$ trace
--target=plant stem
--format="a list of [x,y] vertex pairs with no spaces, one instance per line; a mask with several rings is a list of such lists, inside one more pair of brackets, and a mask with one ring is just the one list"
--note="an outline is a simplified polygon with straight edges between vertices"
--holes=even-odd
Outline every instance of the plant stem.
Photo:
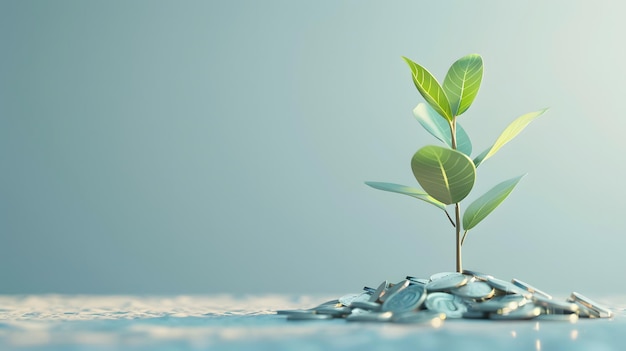
[[468,230],[465,230],[461,240],[461,246],[462,246],[465,240],[466,236],[468,232]]
[[456,117],[449,123],[450,125],[451,133],[451,137],[452,149],[456,150],[457,149],[456,138]]
[[460,207],[460,203],[456,203],[455,205],[456,227],[455,225],[456,233],[456,271],[460,273],[462,272],[462,260],[461,245],[462,247],[461,240],[461,236],[460,231],[461,233],[460,224],[460,213],[461,215]]
[[[461,217],[460,203],[456,202],[455,205],[455,215],[456,247],[456,271],[460,273],[462,272],[462,253],[461,248],[462,244],[461,237],[461,227],[460,229],[461,220],[460,215]],[[457,150],[456,129],[456,115],[450,123],[451,135],[451,139],[452,149]]]
[[452,227],[456,227],[456,225],[452,218],[451,217],[447,210],[444,211],[451,224],[454,226]]

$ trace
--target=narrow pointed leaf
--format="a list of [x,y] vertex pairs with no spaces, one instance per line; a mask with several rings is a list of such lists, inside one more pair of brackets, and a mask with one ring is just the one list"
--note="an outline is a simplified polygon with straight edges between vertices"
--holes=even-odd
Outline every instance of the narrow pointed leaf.
[[451,110],[449,101],[443,89],[439,83],[431,73],[423,67],[407,58],[403,56],[403,58],[409,66],[412,72],[413,82],[420,93],[432,108],[445,118],[451,121],[454,117]]
[[412,159],[411,164],[414,176],[425,191],[431,196],[437,200],[445,204],[451,204],[459,202],[467,196],[472,189],[475,179],[475,166],[471,159],[466,155],[458,151],[442,147],[430,145],[422,148],[415,153]]
[[469,205],[465,211],[463,218],[463,227],[465,231],[473,228],[492,212],[496,208],[505,200],[524,175],[507,180],[497,185]]
[[[452,148],[450,124],[427,104],[419,103],[413,111],[414,116],[423,127],[432,135]],[[472,150],[472,145],[468,135],[457,121],[457,150],[462,152],[470,157]]]
[[475,157],[473,161],[476,167],[478,167],[484,160],[486,156],[490,151],[492,147],[489,147],[478,155],[479,156]]
[[447,96],[451,107],[452,116],[458,116],[465,112],[470,106],[474,100],[479,90],[483,74],[483,64],[482,57],[477,54],[470,54],[456,61],[450,68],[444,80],[443,89]]
[[518,135],[527,125],[547,111],[548,109],[541,110],[525,114],[514,120],[501,134],[491,148],[486,150],[474,159],[476,167],[496,153],[499,149]]
[[446,205],[438,201],[432,197],[422,190],[398,184],[381,182],[365,182],[365,184],[373,188],[385,191],[398,193],[406,195],[422,200],[435,206],[445,211]]

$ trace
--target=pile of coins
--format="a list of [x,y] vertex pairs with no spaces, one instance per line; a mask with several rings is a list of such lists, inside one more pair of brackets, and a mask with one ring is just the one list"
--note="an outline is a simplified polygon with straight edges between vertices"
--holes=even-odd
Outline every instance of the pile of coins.
[[276,314],[286,315],[288,320],[321,320],[337,318],[343,318],[348,321],[411,323],[429,323],[436,326],[441,324],[444,319],[463,318],[505,320],[541,319],[575,321],[579,318],[610,318],[614,314],[607,308],[574,291],[566,301],[556,301],[548,294],[517,279],[506,281],[479,272],[464,270],[463,273],[450,272],[436,273],[427,280],[410,276],[394,285],[384,280],[376,289],[365,286],[362,293],[345,295],[336,300],[332,300],[310,309],[280,310]]

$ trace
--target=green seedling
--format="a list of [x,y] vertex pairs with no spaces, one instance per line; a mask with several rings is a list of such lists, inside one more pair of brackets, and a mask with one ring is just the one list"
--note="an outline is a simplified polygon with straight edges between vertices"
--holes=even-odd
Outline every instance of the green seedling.
[[[462,254],[461,249],[469,231],[485,218],[506,199],[524,175],[513,178],[500,183],[471,203],[465,210],[461,218],[461,203],[470,193],[476,180],[476,169],[522,131],[528,124],[548,110],[546,109],[524,114],[513,121],[496,140],[493,145],[471,159],[472,145],[468,135],[457,121],[458,117],[468,110],[478,93],[483,75],[483,60],[479,54],[470,54],[459,59],[449,69],[442,86],[428,70],[407,58],[402,57],[410,67],[414,84],[426,103],[419,103],[413,111],[414,116],[427,131],[442,142],[445,146],[428,145],[418,150],[412,157],[411,166],[414,176],[424,190],[392,183],[376,182],[365,182],[369,186],[381,190],[403,194],[422,200],[442,210],[455,229],[456,239],[456,272],[462,272]],[[448,209],[450,205],[454,205],[454,217],[449,214]]]

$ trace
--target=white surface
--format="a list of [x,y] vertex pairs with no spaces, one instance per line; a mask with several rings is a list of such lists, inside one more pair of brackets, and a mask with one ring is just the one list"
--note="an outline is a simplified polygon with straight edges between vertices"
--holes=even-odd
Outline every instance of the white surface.
[[616,310],[616,318],[601,320],[580,319],[577,323],[564,322],[447,320],[440,328],[422,325],[350,323],[340,320],[305,322],[291,322],[273,312],[278,309],[311,307],[337,296],[283,296],[275,295],[234,297],[229,295],[160,297],[154,296],[75,296],[39,295],[35,296],[0,296],[0,350],[284,350],[548,350],[621,350],[622,334],[626,327],[624,309],[626,296],[590,296]]

